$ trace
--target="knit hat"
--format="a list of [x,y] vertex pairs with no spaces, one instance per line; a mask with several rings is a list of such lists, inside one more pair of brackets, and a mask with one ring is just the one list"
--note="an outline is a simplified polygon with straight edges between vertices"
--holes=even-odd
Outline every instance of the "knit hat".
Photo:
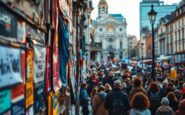
[[169,105],[169,101],[167,97],[163,97],[161,101],[161,105]]

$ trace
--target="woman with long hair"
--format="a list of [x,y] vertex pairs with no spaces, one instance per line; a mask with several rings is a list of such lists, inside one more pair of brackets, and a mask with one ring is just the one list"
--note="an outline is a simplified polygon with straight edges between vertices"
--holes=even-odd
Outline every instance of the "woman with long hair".
[[178,108],[178,101],[176,96],[174,92],[171,92],[167,94],[167,97],[169,101],[169,106],[174,110],[172,111],[176,111]]
[[133,97],[130,104],[131,108],[130,113],[130,115],[151,115],[151,113],[149,109],[150,105],[150,102],[147,96],[142,93],[136,93]]

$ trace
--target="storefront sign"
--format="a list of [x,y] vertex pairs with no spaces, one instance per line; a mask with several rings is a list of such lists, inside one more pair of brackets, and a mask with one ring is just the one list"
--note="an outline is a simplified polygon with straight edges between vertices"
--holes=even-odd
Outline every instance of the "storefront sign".
[[170,78],[175,79],[177,76],[177,70],[171,70]]
[[0,53],[1,51],[0,60],[0,88],[7,86],[12,85],[19,83],[22,83],[23,81],[21,75],[21,68],[20,63],[21,51],[20,49],[12,48],[8,47],[0,46]]
[[15,38],[16,40],[17,34],[17,18],[2,7],[0,7],[0,35],[7,37]]
[[4,113],[6,110],[10,109],[11,105],[11,92],[8,88],[8,90],[0,91],[0,114]]
[[44,109],[45,105],[45,100],[44,85],[44,81],[36,83],[33,85],[35,86],[34,91],[34,100],[35,100],[34,104],[34,108],[36,113]]
[[26,87],[26,108],[27,108],[33,104],[33,91],[34,93],[33,82],[34,82],[33,79],[34,71],[33,58],[34,58],[33,54],[33,50],[29,50],[28,48],[27,53],[27,72]]
[[38,45],[34,45],[34,83],[38,83],[39,82],[44,81],[45,72],[46,58],[46,48],[43,47]]

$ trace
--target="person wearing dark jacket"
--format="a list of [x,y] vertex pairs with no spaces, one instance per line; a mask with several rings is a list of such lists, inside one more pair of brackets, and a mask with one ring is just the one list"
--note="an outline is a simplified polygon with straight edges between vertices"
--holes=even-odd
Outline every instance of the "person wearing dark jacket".
[[175,115],[185,115],[185,99],[181,101],[179,107],[179,108],[175,113]]
[[167,98],[169,99],[169,106],[172,107],[173,111],[176,111],[178,108],[179,103],[178,102],[177,98],[174,92],[171,92],[167,94]]
[[105,99],[105,103],[104,105],[106,110],[107,108],[109,115],[128,115],[128,111],[130,107],[129,106],[129,102],[127,94],[121,91],[121,82],[118,80],[117,79],[114,83],[114,87],[112,91],[108,94],[107,93],[107,98]]
[[80,104],[82,107],[82,111],[83,115],[88,115],[89,113],[89,108],[88,110],[89,102],[89,96],[87,92],[87,84],[85,83],[83,83],[80,90]]
[[156,114],[157,115],[174,115],[174,113],[173,109],[169,106],[169,102],[168,98],[164,97],[163,97],[161,101],[161,106],[157,109]]

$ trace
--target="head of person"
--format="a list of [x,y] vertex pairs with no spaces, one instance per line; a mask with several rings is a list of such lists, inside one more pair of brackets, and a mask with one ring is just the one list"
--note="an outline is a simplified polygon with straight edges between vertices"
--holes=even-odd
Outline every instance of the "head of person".
[[170,92],[167,94],[167,98],[170,100],[178,101],[177,100],[177,98],[174,92]]
[[183,83],[183,87],[185,90],[185,83]]
[[90,96],[91,94],[91,98],[92,97],[98,93],[98,90],[96,86],[94,89],[93,87],[93,91],[92,89]]
[[127,88],[127,85],[124,81],[122,84],[122,88]]
[[121,89],[122,85],[121,86],[121,81],[119,80],[115,80],[114,83],[114,88],[117,89]]
[[159,87],[156,82],[152,82],[152,84],[151,82],[148,88],[148,91],[152,91],[150,92],[155,93],[159,91],[160,90]]
[[133,82],[134,87],[141,87],[142,85],[142,81],[137,77],[136,77]]
[[106,83],[105,86],[105,91],[109,91],[108,92],[112,90],[112,88],[110,84],[108,83]]
[[85,89],[87,88],[87,83],[82,83],[81,87]]
[[150,102],[147,96],[142,93],[136,93],[133,97],[130,104],[133,109],[141,110],[141,111],[146,109],[150,107]]
[[99,85],[98,92],[98,93],[103,91],[104,93],[105,89],[105,88],[102,84],[100,87]]
[[163,105],[168,106],[169,105],[169,101],[167,97],[163,97],[161,101],[161,105]]

